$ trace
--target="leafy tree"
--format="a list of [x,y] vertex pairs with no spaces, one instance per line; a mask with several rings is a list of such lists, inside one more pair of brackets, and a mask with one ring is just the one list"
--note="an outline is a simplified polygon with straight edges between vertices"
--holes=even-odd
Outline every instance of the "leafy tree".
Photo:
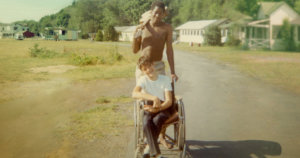
[[103,35],[102,30],[98,30],[98,32],[97,32],[95,40],[98,41],[103,41]]
[[118,39],[118,34],[112,25],[108,25],[110,26],[105,27],[104,31],[103,40],[106,41],[117,41]]
[[69,20],[71,16],[67,13],[64,13],[63,11],[63,13],[57,16],[57,26],[67,27],[69,23]]
[[283,22],[283,24],[280,29],[279,36],[281,39],[283,43],[284,47],[285,50],[290,51],[294,51],[296,48],[295,43],[293,37],[293,28],[290,23],[288,19],[284,19]]
[[214,46],[220,46],[221,44],[221,34],[220,29],[216,26],[210,26],[212,27],[208,27],[205,31],[204,36],[204,41],[206,42],[203,42],[207,45]]

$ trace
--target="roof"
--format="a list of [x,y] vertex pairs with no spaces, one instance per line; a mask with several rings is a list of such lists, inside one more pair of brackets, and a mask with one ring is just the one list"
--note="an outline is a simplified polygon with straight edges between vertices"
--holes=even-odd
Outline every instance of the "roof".
[[260,6],[263,12],[266,16],[269,16],[271,14],[280,7],[285,4],[287,3],[283,2],[260,2]]
[[201,20],[199,21],[189,21],[181,25],[176,28],[175,29],[175,30],[186,29],[203,29],[208,26],[218,21],[219,20]]

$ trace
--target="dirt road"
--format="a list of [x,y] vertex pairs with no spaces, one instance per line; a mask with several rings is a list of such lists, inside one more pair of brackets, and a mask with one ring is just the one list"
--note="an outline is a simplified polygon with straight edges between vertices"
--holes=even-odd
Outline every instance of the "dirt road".
[[271,157],[294,158],[300,157],[299,146],[300,148],[300,97],[272,86],[261,81],[244,75],[227,65],[218,64],[217,62],[203,58],[198,55],[176,50],[175,60],[176,70],[180,78],[177,84],[177,93],[183,97],[186,109],[187,137],[187,143],[189,147],[189,151],[193,158],[256,158]]

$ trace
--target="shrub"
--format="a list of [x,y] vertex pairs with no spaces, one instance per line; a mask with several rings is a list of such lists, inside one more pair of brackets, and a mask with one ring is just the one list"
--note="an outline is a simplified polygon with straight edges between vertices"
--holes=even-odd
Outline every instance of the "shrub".
[[50,50],[49,50],[45,48],[39,48],[39,45],[37,44],[35,44],[33,48],[29,48],[30,50],[29,52],[31,57],[45,58],[49,58],[58,57],[59,55],[60,54],[54,51]]
[[110,26],[105,27],[104,31],[103,40],[106,41],[118,41],[118,34],[112,25],[108,25]]
[[95,40],[98,41],[103,41],[103,35],[102,30],[98,30],[98,32],[97,32]]
[[221,34],[220,29],[216,26],[213,26],[209,27],[206,31],[205,29],[204,40],[206,42],[203,42],[207,45],[214,46],[220,46],[221,44]]
[[89,37],[90,36],[86,33],[84,34],[82,34],[81,37],[83,39],[88,39]]
[[296,49],[295,40],[294,42],[293,33],[293,28],[289,22],[288,19],[284,19],[283,21],[283,25],[280,28],[279,36],[282,40],[283,46],[284,46],[284,50],[289,51],[295,51]]
[[114,63],[122,60],[123,58],[123,57],[119,52],[118,45],[115,45],[114,49],[110,50],[110,57],[111,63]]
[[[73,64],[82,66],[87,65],[95,65],[99,63],[100,61],[102,65],[102,61],[100,57],[94,56],[89,56],[85,54],[81,55],[73,54],[72,57],[72,62]],[[104,63],[104,60],[103,61]]]

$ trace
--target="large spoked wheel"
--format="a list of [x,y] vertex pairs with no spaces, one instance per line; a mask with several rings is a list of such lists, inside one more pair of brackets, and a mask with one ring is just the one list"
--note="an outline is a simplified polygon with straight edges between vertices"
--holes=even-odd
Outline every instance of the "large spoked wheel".
[[186,128],[185,127],[185,115],[184,106],[182,100],[179,100],[178,103],[179,116],[178,131],[178,146],[180,150],[183,150],[185,145]]
[[141,158],[143,155],[144,144],[143,135],[143,127],[142,120],[144,112],[139,108],[144,106],[142,104],[141,102],[136,102],[134,106],[134,111],[135,133],[135,156],[133,157],[137,158]]

